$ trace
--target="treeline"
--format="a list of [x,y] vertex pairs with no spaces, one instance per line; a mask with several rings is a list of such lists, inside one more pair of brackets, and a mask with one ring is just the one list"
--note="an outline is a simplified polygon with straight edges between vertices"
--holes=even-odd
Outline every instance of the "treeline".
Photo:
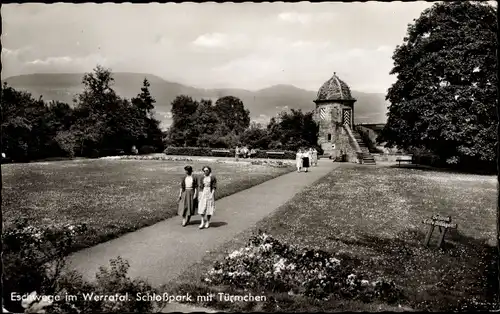
[[205,100],[197,101],[188,96],[180,95],[172,103],[172,112],[173,122],[167,134],[165,142],[166,146],[183,147],[233,148],[237,146],[246,146],[250,148],[266,150],[270,149],[295,150],[304,146],[320,149],[317,145],[318,126],[313,119],[313,112],[304,113],[300,110],[292,110],[288,112],[282,112],[276,117],[271,118],[267,125],[263,125],[250,121],[249,110],[245,109],[243,102],[238,98],[231,96],[222,97],[213,104],[211,100]]
[[149,82],[145,79],[139,94],[130,100],[118,96],[112,88],[113,81],[112,72],[98,65],[92,73],[85,74],[83,78],[84,90],[75,100],[75,106],[56,101],[46,102],[41,98],[37,100],[28,92],[18,91],[4,83],[1,92],[1,104],[2,152],[13,161],[25,161],[58,157],[96,157],[130,152],[133,146],[146,153],[162,151],[164,134],[159,127],[160,121],[154,118],[153,112],[155,100],[149,92]]
[[93,72],[85,74],[82,80],[84,91],[75,97],[73,106],[59,101],[46,102],[42,98],[36,99],[28,92],[16,90],[4,82],[1,92],[1,152],[9,159],[16,162],[65,157],[98,157],[123,154],[163,152],[166,147],[192,147],[233,148],[237,145],[263,150],[270,149],[295,150],[303,146],[316,146],[317,140],[318,126],[313,120],[312,112],[307,113],[297,110],[282,113],[264,126],[250,121],[250,114],[240,99],[230,96],[220,98],[214,104],[209,100],[197,101],[188,96],[182,95],[175,98],[171,109],[173,122],[168,131],[163,132],[160,127],[160,121],[154,117],[155,100],[149,92],[150,83],[145,79],[138,95],[130,100],[118,96],[113,88],[114,79],[110,70],[97,65]]

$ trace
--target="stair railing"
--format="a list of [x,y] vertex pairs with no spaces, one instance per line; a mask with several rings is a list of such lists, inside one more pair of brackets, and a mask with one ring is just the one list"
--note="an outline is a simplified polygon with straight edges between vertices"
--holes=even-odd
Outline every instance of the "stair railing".
[[343,126],[347,133],[350,141],[354,148],[356,152],[357,157],[359,162],[362,163],[363,161],[363,154],[361,148],[355,138],[353,133],[351,129],[348,125],[343,125]]

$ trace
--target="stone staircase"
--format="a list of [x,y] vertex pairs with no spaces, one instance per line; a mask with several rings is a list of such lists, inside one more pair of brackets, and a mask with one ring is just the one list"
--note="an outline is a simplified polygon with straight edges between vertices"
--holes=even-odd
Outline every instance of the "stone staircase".
[[355,131],[353,135],[358,144],[361,149],[362,154],[362,158],[363,164],[370,165],[375,165],[376,163],[374,158],[370,153],[368,148],[364,142],[359,132]]

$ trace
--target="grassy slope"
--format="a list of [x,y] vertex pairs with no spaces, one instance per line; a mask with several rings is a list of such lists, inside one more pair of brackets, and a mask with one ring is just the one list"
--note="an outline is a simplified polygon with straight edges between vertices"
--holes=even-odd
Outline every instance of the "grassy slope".
[[[155,223],[176,215],[176,204],[180,181],[183,175],[186,162],[121,160],[81,160],[73,161],[2,165],[2,174],[3,186],[2,193],[3,203],[2,210],[4,227],[8,228],[9,224],[17,217],[28,217],[32,225],[43,225],[73,223],[87,223],[90,231],[78,241],[76,249],[90,246]],[[219,181],[217,199],[248,188],[290,171],[292,168],[273,168],[268,166],[218,163],[210,165]],[[190,162],[197,173],[201,174],[202,163]]]
[[[391,168],[346,165],[322,179],[279,209],[273,215],[262,221],[253,229],[245,231],[234,240],[208,255],[192,272],[183,274],[177,281],[181,291],[196,291],[200,294],[215,290],[236,293],[229,287],[210,287],[201,282],[204,273],[211,267],[213,260],[223,258],[227,252],[243,246],[250,234],[260,228],[287,242],[343,254],[361,272],[372,278],[380,276],[392,278],[404,289],[405,299],[401,301],[401,307],[382,304],[367,304],[346,300],[333,300],[329,302],[319,302],[292,296],[275,296],[279,301],[272,306],[259,304],[226,303],[210,304],[220,309],[241,310],[259,310],[274,311],[371,311],[384,310],[393,311],[414,309],[419,310],[451,310],[461,306],[481,307],[478,303],[493,300],[496,290],[496,248],[485,243],[495,244],[495,206],[497,191],[494,177]],[[458,225],[458,230],[447,235],[445,248],[440,250],[434,247],[425,248],[422,244],[427,228],[420,221],[435,214],[450,215]]]

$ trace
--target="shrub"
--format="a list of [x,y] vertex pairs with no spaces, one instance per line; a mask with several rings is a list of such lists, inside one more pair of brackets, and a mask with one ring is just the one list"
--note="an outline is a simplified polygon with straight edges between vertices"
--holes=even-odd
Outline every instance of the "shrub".
[[89,158],[99,158],[101,156],[99,150],[95,149],[92,149],[89,154]]
[[[131,280],[127,275],[129,267],[129,263],[120,257],[110,260],[110,268],[101,267],[96,275],[96,281],[90,284],[82,279],[81,275],[75,272],[71,272],[64,275],[58,280],[58,293],[62,296],[66,294],[81,296],[75,300],[61,298],[61,301],[52,303],[51,312],[56,313],[87,313],[110,312],[152,312],[154,309],[161,308],[165,303],[158,301],[137,300],[136,295],[147,296],[160,295],[164,289],[155,289],[145,281],[140,279]],[[83,296],[90,296],[92,292],[95,295],[100,295],[115,296],[115,299],[94,300],[90,299],[86,300]]]
[[[75,237],[85,232],[86,225],[69,225],[40,228],[29,226],[26,220],[17,220],[12,227],[2,234],[3,244],[3,301],[5,310],[17,313],[24,312],[34,313],[43,309],[55,313],[129,312],[151,312],[154,307],[161,307],[165,303],[148,301],[136,301],[136,294],[150,295],[154,293],[161,294],[162,290],[153,289],[147,282],[139,279],[131,280],[127,275],[129,264],[119,257],[110,261],[110,269],[102,267],[96,275],[97,280],[93,282],[84,281],[81,275],[76,272],[61,272],[65,265],[65,259],[74,241]],[[91,293],[97,295],[120,296],[129,295],[129,299],[107,300],[85,300],[84,296]],[[12,292],[22,295],[34,297],[36,295],[53,296],[53,300],[36,300],[29,297],[22,300],[11,299]],[[65,298],[66,295],[75,295],[76,299]]]
[[412,148],[409,150],[412,155],[413,162],[417,164],[431,166],[439,166],[443,165],[439,157],[428,150],[423,148]]
[[247,246],[231,253],[222,261],[217,261],[204,279],[205,282],[215,285],[228,285],[232,288],[246,290],[261,291],[265,290],[275,293],[285,293],[305,296],[320,300],[326,300],[336,296],[344,298],[357,299],[367,302],[376,299],[390,302],[396,302],[401,295],[400,291],[392,281],[381,279],[374,281],[369,281],[354,273],[351,267],[342,264],[342,262],[331,254],[320,250],[303,249],[283,243],[264,233],[260,232],[251,238]]
[[156,152],[157,151],[155,147],[153,146],[148,145],[144,145],[139,148],[139,153],[142,154],[151,154]]
[[74,237],[86,231],[86,225],[69,225],[40,228],[29,226],[27,219],[17,219],[12,226],[2,234],[3,246],[3,261],[4,265],[3,282],[3,297],[6,302],[7,307],[14,308],[14,311],[22,310],[21,303],[12,301],[10,296],[10,292],[16,292],[22,294],[34,291],[43,292],[43,294],[52,294],[54,285],[64,266],[65,262],[65,256],[69,253],[74,241]]

